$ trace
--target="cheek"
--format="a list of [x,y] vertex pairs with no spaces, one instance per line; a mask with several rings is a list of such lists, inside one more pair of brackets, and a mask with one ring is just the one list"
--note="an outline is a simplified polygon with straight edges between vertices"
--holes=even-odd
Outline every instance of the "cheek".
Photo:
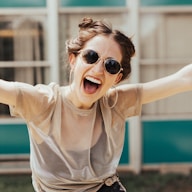
[[77,62],[74,66],[74,74],[76,74],[77,75],[82,73],[83,69],[82,65],[78,63]]
[[111,88],[114,84],[115,86],[116,77],[106,76],[106,80],[107,78],[106,82],[106,86],[109,88]]
[[76,80],[81,82],[81,80],[86,72],[87,71],[89,71],[87,70],[91,67],[90,66],[79,63],[76,63],[75,67],[74,68],[74,72],[73,70],[74,74],[74,77]]
[[91,69],[92,66],[90,65],[81,63],[81,61],[78,61],[76,64],[74,69],[76,74],[78,75],[79,73],[79,75],[83,74],[87,71]]

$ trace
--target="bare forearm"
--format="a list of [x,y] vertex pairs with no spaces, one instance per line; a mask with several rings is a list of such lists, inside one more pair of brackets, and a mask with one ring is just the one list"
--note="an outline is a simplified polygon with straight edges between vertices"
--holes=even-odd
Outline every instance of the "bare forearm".
[[192,64],[191,64],[187,66],[186,66],[176,73],[167,77],[143,84],[143,93],[142,102],[143,104],[151,102],[168,97],[179,93],[192,90]]
[[187,91],[192,90],[192,64],[190,64],[186,66],[179,71],[178,71],[176,75],[178,75],[178,79],[179,79],[181,80],[184,91]]

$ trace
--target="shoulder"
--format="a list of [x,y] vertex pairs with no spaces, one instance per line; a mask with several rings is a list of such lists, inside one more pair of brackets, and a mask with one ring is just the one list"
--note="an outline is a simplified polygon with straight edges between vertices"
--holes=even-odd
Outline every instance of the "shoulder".
[[118,92],[123,93],[133,93],[131,92],[135,93],[138,93],[142,91],[142,84],[124,84],[117,86],[117,88]]
[[142,99],[142,84],[123,84],[125,85],[121,85],[116,88],[117,90],[118,98],[117,103],[115,107],[117,111],[122,114],[125,118],[132,116],[134,116],[140,114],[141,109],[142,105],[141,101]]
[[39,103],[42,102],[51,103],[57,100],[59,96],[61,91],[61,87],[56,83],[44,84],[39,84],[33,85],[25,83],[17,82],[15,82],[15,88],[17,91],[17,102],[19,99],[19,104],[23,99],[26,101],[34,103],[35,102]]
[[136,102],[136,100],[140,100],[141,99],[143,87],[142,84],[122,84],[122,85],[115,87],[117,88],[111,89],[111,95],[112,95],[116,96],[114,95],[118,94],[118,101],[122,102],[122,101],[126,102],[127,100],[130,104],[130,102]]

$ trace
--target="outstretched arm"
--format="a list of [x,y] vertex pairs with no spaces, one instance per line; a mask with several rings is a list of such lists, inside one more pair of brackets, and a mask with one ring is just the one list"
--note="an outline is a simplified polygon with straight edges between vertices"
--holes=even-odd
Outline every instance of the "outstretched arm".
[[189,64],[174,74],[157,80],[146,83],[143,84],[143,89],[142,102],[143,104],[151,102],[168,97],[179,93],[188,91],[192,90],[192,64]]
[[6,104],[9,105],[15,105],[16,103],[16,93],[13,83],[2,80],[0,80],[0,103]]

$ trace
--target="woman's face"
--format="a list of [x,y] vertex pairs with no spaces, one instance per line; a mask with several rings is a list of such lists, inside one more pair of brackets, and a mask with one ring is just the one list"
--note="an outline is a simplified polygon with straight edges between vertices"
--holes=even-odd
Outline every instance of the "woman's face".
[[[111,74],[105,70],[104,60],[111,58],[115,60],[120,63],[122,58],[121,50],[118,44],[110,37],[99,35],[101,36],[96,36],[89,40],[81,51],[78,56],[72,55],[70,57],[70,64],[72,69],[74,73],[74,79],[71,85],[72,94],[71,94],[70,98],[74,105],[80,108],[89,109],[93,104],[93,103],[103,96],[108,90],[111,87],[120,81],[122,75],[120,72],[116,74]],[[97,53],[100,59],[95,63],[93,64],[87,64],[83,56],[83,55],[87,50],[91,50]]]

